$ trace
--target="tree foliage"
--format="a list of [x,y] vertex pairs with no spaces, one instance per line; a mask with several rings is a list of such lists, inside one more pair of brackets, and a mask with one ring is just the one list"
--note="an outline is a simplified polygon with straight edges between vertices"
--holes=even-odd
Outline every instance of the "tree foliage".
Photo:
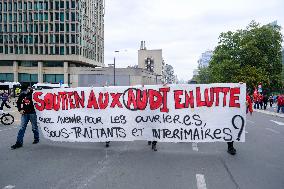
[[[282,57],[281,50],[282,36],[280,26],[267,25],[261,26],[253,21],[243,30],[238,30],[235,32],[231,32],[221,33],[219,37],[219,42],[213,53],[213,56],[206,72],[209,82],[243,82],[247,83],[247,86],[252,89],[253,87],[258,85],[259,82],[262,82],[264,88],[277,89],[283,87],[283,82],[281,77],[282,67]],[[201,78],[206,75],[200,75]]]

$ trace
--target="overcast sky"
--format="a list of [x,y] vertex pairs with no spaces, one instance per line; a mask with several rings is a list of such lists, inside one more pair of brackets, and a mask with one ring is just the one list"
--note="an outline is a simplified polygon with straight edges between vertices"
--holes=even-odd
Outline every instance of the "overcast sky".
[[125,67],[138,64],[138,50],[140,47],[140,40],[146,41],[146,49],[162,49],[165,62],[172,65],[179,79],[187,80],[192,78],[193,71],[197,66],[197,61],[200,57],[201,53],[209,49],[214,49],[218,42],[218,37],[221,32],[234,31],[237,29],[243,29],[253,20],[262,24],[266,24],[276,20],[280,26],[284,26],[284,0],[106,0],[105,11],[105,65],[113,63],[114,51],[120,49],[120,53],[116,54],[116,63],[118,67]]

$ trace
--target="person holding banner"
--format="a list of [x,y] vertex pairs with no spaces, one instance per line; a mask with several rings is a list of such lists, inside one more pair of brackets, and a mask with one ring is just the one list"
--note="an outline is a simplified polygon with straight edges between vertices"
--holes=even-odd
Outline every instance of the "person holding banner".
[[[252,115],[253,109],[252,104],[253,104],[251,100],[250,96],[247,92],[246,99],[246,113],[250,112],[250,115]],[[236,153],[236,148],[235,150],[233,143],[235,142],[231,141],[233,142],[227,142],[228,148],[227,152],[232,155],[235,155]]]
[[32,88],[27,86],[28,85],[23,85],[22,88],[22,92],[19,97],[17,101],[17,108],[21,115],[21,124],[20,129],[18,133],[16,144],[12,145],[11,148],[11,149],[15,149],[20,148],[23,146],[23,140],[26,128],[29,121],[31,122],[32,126],[32,130],[34,134],[34,140],[33,144],[37,144],[39,141],[39,133],[37,123],[37,117],[34,106],[32,98],[32,94],[33,92]]
[[148,141],[148,145],[151,145],[152,143],[152,148],[151,146],[152,150],[157,151],[157,141]]

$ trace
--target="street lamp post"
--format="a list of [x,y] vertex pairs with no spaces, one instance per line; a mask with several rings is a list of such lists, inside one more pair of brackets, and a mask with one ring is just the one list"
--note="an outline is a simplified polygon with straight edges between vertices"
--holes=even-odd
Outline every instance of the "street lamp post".
[[113,77],[114,87],[116,84],[116,80],[115,76],[116,78],[115,73],[115,54],[114,56],[114,60],[113,69],[114,67],[113,71],[114,79]]
[[[114,66],[113,64],[114,70],[114,86],[116,86],[116,81],[115,68],[116,68],[115,61],[115,53],[114,56]],[[117,50],[113,52],[117,53],[120,51]]]
[[[116,65],[116,61],[115,54],[114,55],[114,63],[112,64],[108,64],[109,66],[113,66],[113,84],[115,87],[116,83],[116,69],[115,71]],[[116,53],[120,52],[117,50],[115,51],[113,52]]]

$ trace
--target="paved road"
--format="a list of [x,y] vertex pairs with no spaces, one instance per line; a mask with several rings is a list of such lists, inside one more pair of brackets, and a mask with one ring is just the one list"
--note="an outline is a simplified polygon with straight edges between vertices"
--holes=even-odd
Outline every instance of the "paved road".
[[248,116],[246,143],[236,143],[237,155],[233,156],[226,153],[226,143],[200,143],[196,144],[186,143],[158,143],[158,152],[152,152],[145,142],[113,142],[107,150],[102,143],[68,143],[52,142],[43,138],[39,144],[33,145],[31,126],[27,130],[23,148],[16,150],[10,150],[10,146],[15,142],[18,129],[16,124],[10,127],[0,125],[0,188],[31,189],[100,189],[112,188],[117,189],[204,189],[234,189],[238,188],[245,189],[284,189],[284,125],[277,124],[284,123],[284,119],[256,112],[253,116]]

